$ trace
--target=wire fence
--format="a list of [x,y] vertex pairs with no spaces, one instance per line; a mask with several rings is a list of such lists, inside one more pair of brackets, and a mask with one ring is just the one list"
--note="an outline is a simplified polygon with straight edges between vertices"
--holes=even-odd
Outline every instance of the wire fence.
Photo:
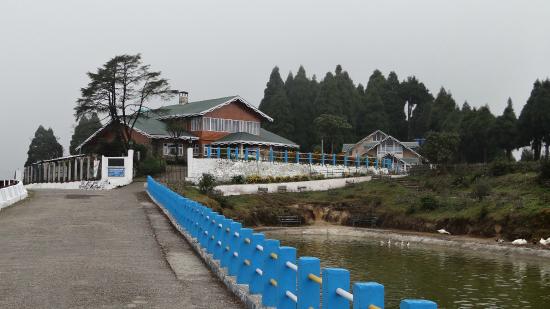
[[[254,233],[253,229],[242,227],[241,223],[231,220],[199,203],[181,196],[148,177],[147,182],[148,193],[158,204],[165,208],[178,225],[194,238],[205,253],[210,254],[212,258],[219,261],[221,267],[227,270],[229,275],[235,277],[237,283],[248,285],[249,293],[261,295],[262,306],[279,308],[321,308],[337,309],[344,308],[367,308],[371,309],[384,308],[384,285],[374,282],[356,282],[350,287],[350,274],[348,270],[339,268],[320,268],[320,259],[313,257],[297,257],[296,248],[281,246],[279,240],[265,238],[264,233]],[[401,302],[400,308],[419,309],[437,309],[437,303],[427,300],[406,299]]]

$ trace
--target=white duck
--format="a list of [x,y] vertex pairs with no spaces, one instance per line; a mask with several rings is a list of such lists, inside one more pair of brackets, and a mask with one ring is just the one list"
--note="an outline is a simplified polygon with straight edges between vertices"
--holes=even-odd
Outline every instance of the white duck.
[[546,239],[541,238],[539,241],[540,244],[546,246],[546,245],[550,245],[550,237],[547,238],[549,239],[544,240]]
[[515,245],[526,245],[527,243],[528,242],[524,239],[517,239],[513,241],[512,244]]
[[441,229],[437,230],[438,233],[443,234],[451,235],[450,232],[449,232],[444,229]]

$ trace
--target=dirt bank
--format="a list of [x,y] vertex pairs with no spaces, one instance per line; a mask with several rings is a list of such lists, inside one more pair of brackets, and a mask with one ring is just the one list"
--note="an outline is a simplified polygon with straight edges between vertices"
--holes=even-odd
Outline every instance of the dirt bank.
[[324,235],[354,237],[366,237],[378,239],[384,241],[390,240],[394,242],[417,243],[447,247],[459,250],[485,251],[495,252],[504,255],[519,255],[531,257],[535,257],[550,258],[550,248],[544,248],[538,245],[515,246],[510,243],[497,243],[493,238],[480,238],[463,236],[443,235],[418,232],[401,231],[384,229],[358,228],[334,225],[312,225],[314,226],[296,227],[267,227],[257,228],[258,231],[267,232],[271,235],[285,234],[289,235]]

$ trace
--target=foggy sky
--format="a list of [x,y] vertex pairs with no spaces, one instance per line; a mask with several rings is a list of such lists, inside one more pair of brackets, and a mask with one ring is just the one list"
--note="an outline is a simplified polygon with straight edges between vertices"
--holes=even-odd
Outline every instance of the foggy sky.
[[115,55],[125,53],[142,53],[144,62],[161,71],[175,89],[188,90],[192,101],[238,94],[254,104],[259,104],[270,72],[275,65],[279,66],[283,77],[303,64],[309,76],[315,74],[320,81],[327,71],[332,71],[340,63],[355,82],[365,84],[373,70],[379,69],[386,75],[393,69],[401,80],[415,74],[435,95],[441,86],[449,89],[460,105],[466,100],[473,106],[489,105],[493,113],[501,113],[509,96],[518,114],[529,95],[534,81],[550,76],[550,1],[409,1],[306,1],[302,0],[252,1],[115,1],[54,1],[1,0],[0,7],[0,178],[11,176],[14,170],[23,165],[30,140],[39,124],[52,128],[67,152],[74,125],[73,108],[81,87],[87,84],[85,72],[94,70]]

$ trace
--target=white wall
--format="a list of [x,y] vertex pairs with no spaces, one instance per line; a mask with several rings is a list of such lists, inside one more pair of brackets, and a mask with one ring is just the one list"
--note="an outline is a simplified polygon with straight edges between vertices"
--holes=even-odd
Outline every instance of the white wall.
[[364,176],[362,177],[339,178],[320,180],[296,182],[281,183],[259,184],[224,185],[216,186],[214,190],[219,190],[224,196],[248,194],[258,194],[258,188],[266,188],[269,193],[277,193],[280,186],[285,186],[287,192],[321,191],[324,191],[332,189],[345,187],[349,183],[358,183],[372,180],[370,176]]
[[27,191],[23,185],[21,181],[20,181],[15,185],[0,189],[0,209],[6,207],[26,198],[28,195]]
[[92,181],[83,180],[81,181],[58,183],[35,183],[25,185],[26,189],[66,189],[70,190],[74,189],[97,190],[106,190],[130,184],[133,180],[133,161],[134,151],[129,149],[127,157],[115,157],[117,158],[124,159],[124,177],[109,177],[108,159],[113,157],[108,157],[102,156],[101,169],[101,174],[102,178],[100,180]]
[[367,171],[375,174],[388,172],[384,169],[374,169],[372,166],[367,169],[364,165],[356,169],[355,165],[346,167],[342,165],[326,165],[312,164],[314,165],[304,164],[275,162],[259,161],[243,161],[212,158],[193,158],[192,153],[193,149],[188,148],[188,180],[195,182],[205,173],[211,174],[219,181],[230,181],[232,177],[239,175],[247,176],[256,175],[263,177],[271,176],[274,177],[321,174],[327,177],[341,177],[343,173],[352,174],[357,173],[366,174]]

